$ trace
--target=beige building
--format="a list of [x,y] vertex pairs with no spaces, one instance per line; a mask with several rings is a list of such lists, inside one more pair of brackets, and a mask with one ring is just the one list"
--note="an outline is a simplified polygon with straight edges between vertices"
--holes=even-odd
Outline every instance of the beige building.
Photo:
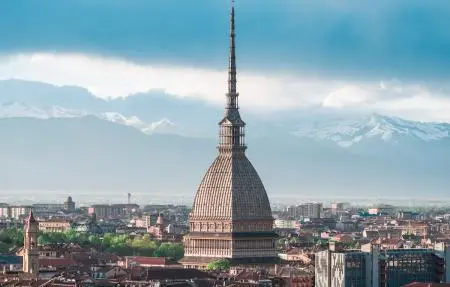
[[69,220],[63,219],[50,219],[43,221],[39,221],[39,227],[40,231],[47,232],[64,232],[70,229],[71,227],[71,223]]
[[297,226],[297,222],[296,220],[282,219],[276,219],[274,223],[275,228],[284,229],[295,229]]
[[292,248],[279,253],[279,256],[282,260],[292,262],[300,262],[307,265],[311,263],[312,261],[313,256],[309,253],[305,253],[303,249],[297,248]]
[[96,205],[92,205],[88,210],[88,213],[91,215],[95,213],[98,219],[99,218],[114,218],[122,216],[132,214],[130,213],[134,212],[139,209],[139,206],[135,204],[113,204],[111,205],[100,204]]
[[198,268],[204,267],[209,263],[219,259],[226,258],[237,264],[255,264],[276,262],[278,258],[275,246],[276,235],[273,230],[273,220],[270,204],[263,184],[256,170],[246,156],[245,129],[245,123],[241,118],[239,111],[236,72],[234,5],[231,10],[230,45],[230,51],[227,100],[224,117],[219,123],[220,129],[218,155],[208,170],[198,188],[192,210],[189,217],[189,234],[184,237],[185,257],[180,261],[184,266]]

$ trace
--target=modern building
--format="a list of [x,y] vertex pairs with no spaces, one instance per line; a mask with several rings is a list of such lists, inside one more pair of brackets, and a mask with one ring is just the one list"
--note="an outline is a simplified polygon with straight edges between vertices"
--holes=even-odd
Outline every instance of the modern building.
[[357,250],[344,252],[334,252],[330,250],[325,250],[327,251],[318,252],[315,257],[316,264],[315,265],[315,286],[320,287],[368,286],[377,286],[372,284],[371,267],[369,263],[369,254]]
[[0,203],[0,219],[9,218],[10,218],[9,209],[9,205],[5,203]]
[[433,250],[427,249],[390,249],[392,250],[381,251],[379,261],[379,282],[381,286],[391,287],[400,286],[414,282],[422,282],[439,283],[444,279],[445,267],[444,259],[438,256]]
[[289,216],[295,219],[301,219],[308,218],[312,219],[321,218],[321,215],[323,211],[323,204],[321,203],[304,203],[302,204],[288,207],[287,211]]
[[448,257],[445,252],[439,249],[394,249],[382,250],[377,246],[370,244],[365,245],[359,250],[344,250],[340,249],[338,244],[330,244],[330,250],[318,252],[315,257],[315,282],[317,287],[339,287],[354,286],[393,287],[402,286],[414,282],[425,282],[434,283],[445,282],[449,267],[446,263]]
[[180,262],[186,267],[202,267],[213,261],[223,258],[228,258],[234,264],[251,264],[270,263],[278,260],[277,251],[275,245],[276,235],[273,230],[274,220],[272,216],[271,207],[263,184],[256,170],[246,156],[245,152],[247,148],[245,141],[245,123],[242,119],[239,112],[236,72],[235,33],[235,8],[232,4],[230,26],[230,51],[228,77],[228,90],[224,117],[219,123],[220,130],[219,135],[218,155],[206,173],[198,188],[192,209],[189,218],[189,226],[190,232],[184,238],[185,256]]
[[12,219],[21,219],[25,218],[28,213],[29,215],[30,209],[31,211],[31,206],[26,206],[18,205],[20,206],[15,206],[4,204],[0,207],[0,217]]
[[332,215],[337,216],[341,215],[345,210],[346,204],[341,202],[331,203],[331,211]]
[[306,203],[298,206],[297,207],[297,213],[300,218],[321,218],[321,216],[323,209],[323,204],[321,203]]

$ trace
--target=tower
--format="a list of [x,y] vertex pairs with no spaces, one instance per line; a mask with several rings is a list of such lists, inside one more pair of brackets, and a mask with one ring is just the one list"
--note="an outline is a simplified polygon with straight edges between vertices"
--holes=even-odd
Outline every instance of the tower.
[[35,276],[33,277],[38,277],[39,271],[39,259],[38,238],[39,224],[35,219],[31,210],[27,219],[24,236],[24,243],[23,266],[23,272]]
[[228,258],[234,264],[252,264],[269,263],[277,260],[277,253],[275,247],[276,235],[273,231],[273,220],[270,204],[263,184],[258,174],[246,156],[245,152],[247,148],[245,141],[245,123],[241,118],[239,111],[237,84],[236,51],[235,38],[235,12],[234,1],[232,1],[230,20],[230,38],[228,76],[228,90],[226,94],[226,105],[223,119],[219,123],[219,134],[218,155],[207,171],[197,190],[192,210],[189,216],[189,226],[190,232],[184,238],[185,256],[180,262],[187,267],[203,267],[216,260]]
[[75,202],[73,201],[71,196],[70,195],[64,203],[64,209],[69,212],[71,212],[75,211]]

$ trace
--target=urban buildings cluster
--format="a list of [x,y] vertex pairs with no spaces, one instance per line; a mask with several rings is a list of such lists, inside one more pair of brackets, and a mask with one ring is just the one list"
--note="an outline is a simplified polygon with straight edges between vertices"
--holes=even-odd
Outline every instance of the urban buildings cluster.
[[[154,241],[186,244],[183,235],[189,234],[189,216],[191,209],[185,206],[163,205],[139,206],[135,204],[107,205],[94,205],[67,209],[65,204],[59,205],[59,210],[52,204],[53,210],[36,208],[45,204],[19,207],[28,210],[28,214],[23,214],[17,217],[2,215],[0,222],[0,234],[14,228],[24,230],[23,246],[0,255],[0,269],[4,270],[0,277],[9,282],[52,282],[69,286],[104,286],[94,284],[111,284],[127,286],[133,282],[170,282],[177,284],[191,280],[199,280],[210,286],[220,284],[279,286],[408,286],[414,282],[437,283],[450,282],[450,253],[448,247],[450,240],[450,209],[415,211],[388,205],[381,205],[377,207],[357,207],[344,203],[335,203],[328,206],[317,202],[301,204],[271,211],[274,218],[272,227],[275,234],[275,258],[265,262],[232,262],[233,258],[219,254],[208,264],[195,266],[187,265],[181,260],[174,260],[168,256],[144,256],[132,253],[119,255],[107,251],[100,245],[81,245],[76,242],[41,243],[38,237],[45,233],[61,233],[74,232],[90,236],[99,235],[100,239],[108,234],[123,235],[132,238],[146,238]],[[230,266],[223,270],[210,270],[210,263],[229,258]],[[181,277],[174,276],[173,270],[177,270]],[[99,210],[102,216],[97,216],[95,212]],[[149,270],[148,276],[143,270]],[[219,248],[217,254],[224,250]]]

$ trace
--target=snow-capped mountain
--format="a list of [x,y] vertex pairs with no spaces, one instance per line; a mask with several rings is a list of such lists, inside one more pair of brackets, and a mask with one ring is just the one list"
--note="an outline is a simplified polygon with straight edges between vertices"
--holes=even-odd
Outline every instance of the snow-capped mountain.
[[161,133],[172,133],[176,132],[175,128],[175,124],[168,119],[164,118],[160,120],[153,123],[146,123],[142,121],[136,116],[126,117],[120,113],[114,112],[104,112],[106,113],[96,114],[100,118],[112,122],[124,125],[131,126],[138,129],[146,134],[151,134],[156,132]]
[[29,117],[33,118],[46,119],[58,117],[70,118],[71,117],[79,117],[88,115],[88,113],[84,111],[73,110],[67,109],[57,106],[53,106],[45,108],[39,108],[20,102],[8,102],[4,103],[0,103],[0,117],[6,118],[11,117]]
[[435,141],[450,137],[450,124],[442,123],[422,122],[410,121],[395,117],[390,117],[377,114],[353,118],[344,118],[340,117],[323,119],[324,118],[300,122],[292,133],[296,136],[301,137],[305,137],[323,140],[330,140],[335,142],[342,147],[348,147],[366,140],[371,140],[378,139],[387,142],[396,144],[403,139],[410,139],[428,142]]
[[82,110],[67,109],[59,106],[55,106],[40,108],[28,105],[28,104],[20,102],[8,102],[6,103],[0,103],[0,118],[22,117],[43,119],[58,118],[70,118],[90,116],[94,116],[104,120],[119,124],[133,127],[141,131],[146,134],[161,133],[170,133],[175,132],[175,124],[165,118],[153,123],[145,123],[135,116],[128,117],[116,112],[92,113]]
[[[331,141],[342,147],[347,148],[366,141],[378,140],[390,144],[397,144],[406,140],[412,140],[426,142],[436,141],[450,137],[450,124],[443,123],[419,122],[376,114],[368,115],[346,115],[326,114],[314,115],[306,114],[301,117],[289,122],[281,120],[276,125],[276,132],[273,125],[268,126],[263,121],[253,126],[253,130],[270,136],[277,132],[283,134],[292,134],[299,138],[306,138],[323,141]],[[170,120],[165,118],[150,123],[142,120],[137,116],[127,117],[118,112],[110,112],[92,113],[85,110],[69,109],[56,105],[42,108],[19,102],[10,102],[8,103],[0,103],[0,117],[27,117],[43,119],[56,118],[67,118],[93,116],[111,122],[136,128],[145,134],[162,133],[191,134],[190,126],[178,127]],[[208,135],[216,135],[211,130]]]

